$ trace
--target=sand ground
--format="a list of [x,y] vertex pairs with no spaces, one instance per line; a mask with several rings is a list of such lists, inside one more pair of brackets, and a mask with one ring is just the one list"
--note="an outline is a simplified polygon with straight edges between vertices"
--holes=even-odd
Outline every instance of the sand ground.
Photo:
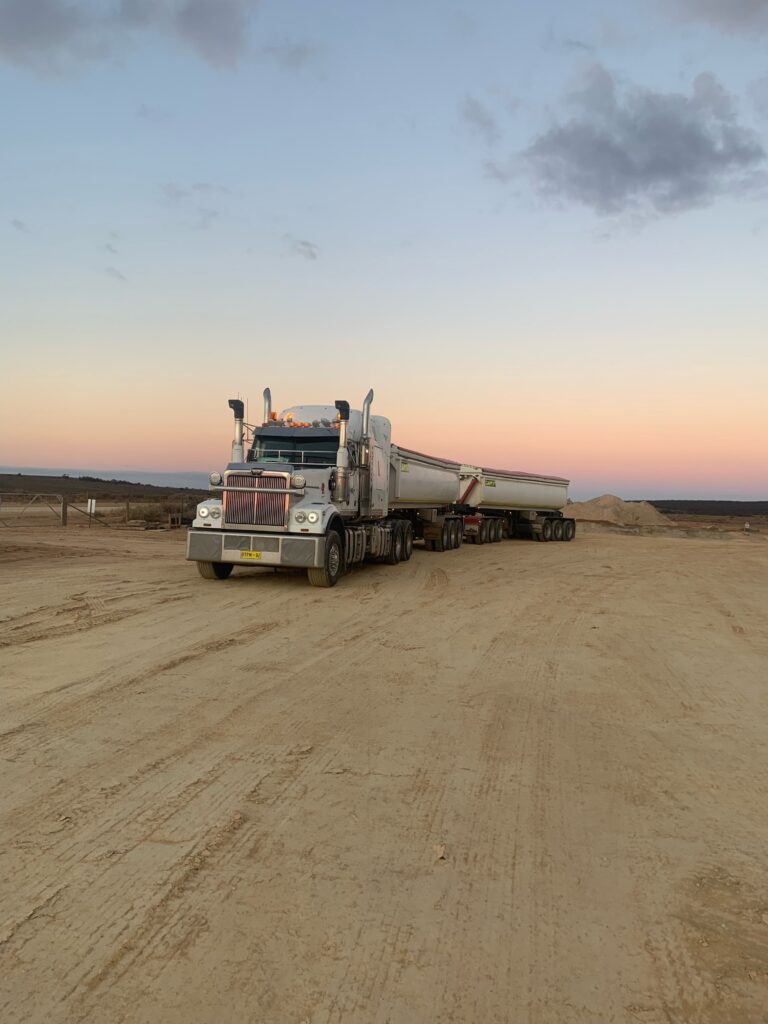
[[708,540],[587,534],[571,544],[506,543],[439,554],[417,551],[408,565],[363,567],[330,592],[309,588],[299,575],[243,572],[224,583],[202,581],[184,557],[181,534],[20,528],[0,533],[0,664],[2,679],[0,826],[0,1021],[114,1024],[599,1024],[764,1024],[768,1019],[768,541],[762,536]]

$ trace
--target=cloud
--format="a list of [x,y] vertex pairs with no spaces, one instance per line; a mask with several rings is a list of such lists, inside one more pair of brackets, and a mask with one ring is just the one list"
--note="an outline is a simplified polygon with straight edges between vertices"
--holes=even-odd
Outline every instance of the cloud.
[[307,240],[297,239],[290,235],[285,235],[284,239],[288,244],[289,252],[294,255],[310,261],[316,261],[319,257],[319,249],[317,245]]
[[108,266],[106,269],[106,273],[111,277],[119,282],[126,283],[127,279],[118,269],[113,266]]
[[756,134],[738,123],[734,101],[714,76],[703,72],[694,81],[690,95],[659,92],[622,83],[602,66],[596,64],[580,79],[565,98],[570,114],[533,140],[527,148],[506,163],[492,162],[486,165],[490,175],[506,182],[522,174],[530,177],[541,194],[550,199],[581,204],[603,214],[634,212],[646,215],[667,214],[710,204],[720,193],[741,193],[753,187],[767,155]]
[[106,243],[103,248],[107,251],[113,254],[118,254],[118,250],[114,245],[110,243]]
[[213,223],[221,218],[221,212],[216,209],[208,207],[198,207],[197,210],[198,219],[195,225],[197,229],[206,230]]
[[471,95],[467,95],[461,104],[460,113],[463,121],[475,135],[479,136],[486,145],[492,145],[499,140],[500,136],[498,124],[491,111],[479,100]]
[[203,193],[225,195],[233,195],[232,190],[227,187],[217,183],[207,182],[196,182],[191,185],[192,190],[199,193]]
[[171,181],[163,184],[159,187],[166,203],[170,204],[174,204],[189,196],[189,191],[183,188],[175,182]]
[[731,32],[768,31],[768,0],[662,0],[665,6],[684,19],[706,22],[720,29]]
[[280,44],[275,44],[262,47],[260,53],[269,59],[273,60],[278,66],[285,70],[292,71],[300,70],[316,56],[319,48],[306,44],[285,42]]
[[764,118],[768,118],[768,76],[765,76],[752,82],[749,87],[749,94],[753,105],[758,115]]
[[10,223],[15,229],[21,233],[31,233],[31,230],[25,222],[17,218],[13,218]]
[[74,62],[106,58],[123,46],[132,42],[138,34],[153,32],[167,37],[190,48],[211,65],[220,68],[231,68],[237,65],[248,51],[250,18],[259,0],[114,0],[111,5],[83,0],[0,0],[0,59],[46,71],[56,70]]
[[244,55],[247,48],[247,34],[249,13],[254,4],[243,0],[186,0],[175,14],[175,26],[180,36],[194,48],[212,65],[224,68],[234,67]]

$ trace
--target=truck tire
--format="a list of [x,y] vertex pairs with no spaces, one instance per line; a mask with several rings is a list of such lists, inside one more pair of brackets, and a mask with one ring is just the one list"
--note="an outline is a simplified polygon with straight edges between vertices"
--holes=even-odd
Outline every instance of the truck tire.
[[402,525],[403,539],[403,560],[407,561],[412,557],[414,541],[413,532],[413,528],[410,522],[404,521]]
[[327,588],[335,586],[343,571],[343,563],[342,550],[339,536],[336,532],[332,532],[327,535],[324,565],[320,567],[314,567],[307,570],[309,583],[313,586]]
[[572,541],[574,538],[576,530],[576,523],[572,520],[567,520],[564,522],[563,535],[563,541]]
[[459,518],[457,522],[456,541],[457,539],[456,547],[459,548],[463,545],[464,539],[464,525],[463,518]]
[[500,519],[496,519],[494,522],[494,542],[501,542],[503,538],[503,521]]
[[456,550],[459,546],[459,524],[458,520],[452,520],[450,523],[450,540],[449,544],[450,548]]
[[197,561],[197,566],[199,574],[205,579],[212,580],[221,580],[226,579],[230,576],[233,569],[233,564],[229,563]]
[[390,552],[384,558],[385,563],[391,565],[397,565],[400,561],[404,560],[404,537],[402,528],[400,522],[395,522],[391,528]]
[[545,519],[542,524],[541,535],[541,539],[546,542],[553,540],[553,525],[551,519]]
[[564,525],[562,519],[555,519],[552,524],[553,532],[553,540],[558,541],[562,541],[564,538]]
[[478,530],[475,536],[475,544],[486,544],[488,537],[488,522],[486,519],[482,519],[478,525]]

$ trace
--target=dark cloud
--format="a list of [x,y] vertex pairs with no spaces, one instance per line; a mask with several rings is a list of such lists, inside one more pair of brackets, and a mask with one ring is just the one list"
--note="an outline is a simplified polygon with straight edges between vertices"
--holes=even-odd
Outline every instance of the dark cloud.
[[111,277],[119,282],[126,283],[127,279],[118,269],[113,266],[108,266],[106,269],[106,273]]
[[214,67],[233,68],[245,56],[249,46],[249,22],[259,0],[113,0],[111,5],[83,0],[0,0],[0,59],[49,71],[73,62],[103,58],[109,56],[140,33],[154,32],[175,39],[193,50]]
[[488,145],[492,145],[499,140],[500,136],[498,124],[494,116],[487,106],[475,97],[467,94],[461,105],[460,112],[463,122]]
[[686,19],[707,22],[716,27],[726,31],[738,32],[743,31],[768,31],[768,0],[662,0],[663,4],[677,15]]
[[248,13],[254,5],[246,0],[186,0],[175,15],[175,25],[180,35],[212,65],[220,67],[234,67],[244,55],[247,48]]
[[21,233],[31,233],[30,229],[25,222],[17,218],[13,218],[10,223],[15,229]]
[[0,0],[0,58],[15,62],[35,64],[44,53],[53,56],[65,50],[82,46],[89,31],[89,19],[80,7],[60,0]]
[[621,83],[608,71],[597,64],[580,80],[565,99],[571,114],[540,135],[521,153],[507,163],[489,163],[488,173],[504,182],[523,173],[531,177],[540,192],[551,199],[582,204],[604,215],[634,211],[643,215],[675,212],[711,203],[716,196],[725,192],[743,192],[751,187],[767,156],[756,134],[738,123],[733,100],[714,76],[704,72],[694,80],[691,94],[658,92]]
[[298,239],[289,235],[285,235],[284,238],[288,245],[289,251],[294,255],[310,261],[316,261],[319,257],[319,250],[318,246],[308,240]]

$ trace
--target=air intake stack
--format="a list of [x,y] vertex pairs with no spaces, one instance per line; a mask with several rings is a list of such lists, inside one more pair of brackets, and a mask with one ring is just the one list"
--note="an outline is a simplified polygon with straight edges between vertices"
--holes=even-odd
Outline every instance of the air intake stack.
[[243,441],[244,433],[244,402],[238,399],[230,399],[228,403],[234,414],[235,428],[235,437],[232,444],[231,462],[235,463],[241,463],[245,462]]
[[340,420],[339,433],[339,446],[337,454],[336,485],[335,496],[340,502],[345,503],[349,501],[349,453],[347,447],[347,425],[350,413],[349,402],[337,399],[335,406],[339,413]]

